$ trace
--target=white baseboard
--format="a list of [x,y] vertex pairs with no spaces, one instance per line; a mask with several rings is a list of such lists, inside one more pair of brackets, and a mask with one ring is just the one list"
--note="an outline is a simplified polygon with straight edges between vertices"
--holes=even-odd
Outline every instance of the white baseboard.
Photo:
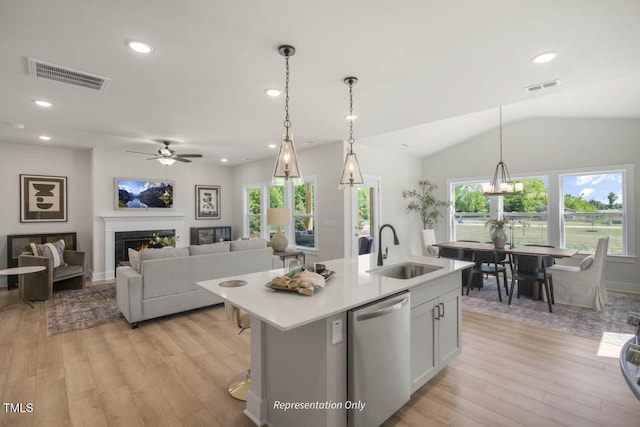
[[636,283],[620,282],[607,281],[606,286],[607,290],[616,291],[635,293],[640,294],[640,284]]

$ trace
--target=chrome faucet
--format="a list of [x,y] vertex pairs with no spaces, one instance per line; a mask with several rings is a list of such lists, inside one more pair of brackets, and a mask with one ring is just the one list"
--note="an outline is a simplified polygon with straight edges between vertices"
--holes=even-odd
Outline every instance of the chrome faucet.
[[397,235],[397,234],[394,228],[391,224],[385,224],[380,227],[378,235],[378,256],[377,263],[378,267],[383,265],[382,244],[382,232],[385,227],[389,227],[392,230],[394,239],[394,243],[395,245],[399,245],[399,241]]

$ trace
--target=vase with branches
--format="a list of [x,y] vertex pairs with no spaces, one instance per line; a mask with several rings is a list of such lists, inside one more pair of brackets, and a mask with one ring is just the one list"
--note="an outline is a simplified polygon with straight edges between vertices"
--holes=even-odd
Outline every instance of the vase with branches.
[[415,213],[419,214],[423,225],[423,229],[435,229],[439,218],[443,216],[441,208],[450,206],[452,202],[439,200],[433,195],[434,191],[438,189],[438,186],[427,180],[420,180],[418,183],[418,189],[406,190],[402,191],[402,197],[409,200],[405,210],[409,213]]

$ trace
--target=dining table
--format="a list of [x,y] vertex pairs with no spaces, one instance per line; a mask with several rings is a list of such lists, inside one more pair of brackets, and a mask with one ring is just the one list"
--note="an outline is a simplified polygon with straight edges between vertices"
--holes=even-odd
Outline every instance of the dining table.
[[[524,245],[516,246],[512,246],[508,244],[503,248],[496,248],[493,243],[470,242],[464,241],[447,241],[434,243],[432,246],[457,250],[462,250],[471,251],[475,250],[494,251],[499,251],[510,256],[516,254],[540,256],[550,256],[554,258],[569,258],[577,254],[578,250],[576,249],[561,248],[542,246],[530,246]],[[532,283],[526,281],[519,285],[520,294],[530,296],[534,299],[541,299],[541,294],[538,288]]]

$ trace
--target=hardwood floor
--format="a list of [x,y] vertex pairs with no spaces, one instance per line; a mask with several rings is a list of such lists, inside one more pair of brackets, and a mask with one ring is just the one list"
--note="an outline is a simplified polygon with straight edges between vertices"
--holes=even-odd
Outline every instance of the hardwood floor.
[[[33,412],[8,413],[0,406],[0,424],[6,426],[253,426],[243,414],[244,403],[235,400],[226,393],[226,384],[235,374],[249,367],[249,333],[240,334],[225,320],[223,307],[206,309],[143,323],[139,329],[131,330],[124,320],[94,328],[47,337],[45,303],[37,302],[34,309],[20,304],[0,312],[0,402],[33,404]],[[384,426],[599,426],[627,426],[640,424],[640,403],[630,392],[620,374],[617,359],[597,356],[598,342],[471,312],[463,312],[463,352],[453,363],[414,395],[412,400],[386,422]],[[16,291],[0,290],[0,306],[17,298]]]

